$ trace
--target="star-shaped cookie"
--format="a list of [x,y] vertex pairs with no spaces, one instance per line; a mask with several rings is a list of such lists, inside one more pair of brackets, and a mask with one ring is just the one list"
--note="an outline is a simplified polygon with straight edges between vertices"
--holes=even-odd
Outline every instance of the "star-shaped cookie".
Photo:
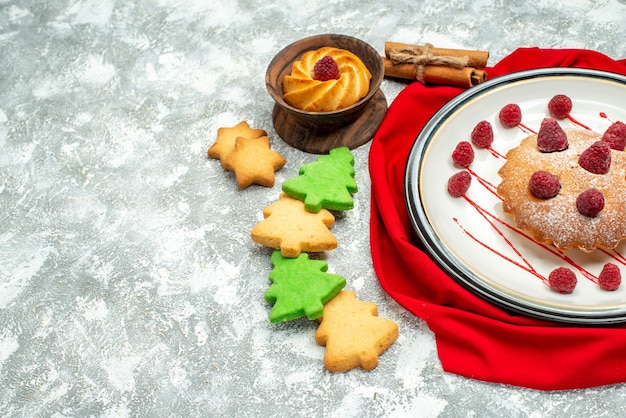
[[268,135],[265,130],[251,128],[245,120],[232,127],[223,127],[218,129],[216,142],[209,148],[207,153],[210,158],[219,159],[222,161],[234,151],[235,147],[236,138],[240,137],[249,138],[256,138]]
[[235,146],[233,152],[221,160],[224,168],[235,173],[238,185],[241,189],[249,187],[252,184],[257,184],[268,187],[273,187],[275,180],[275,172],[284,166],[286,159],[280,154],[270,149],[270,139],[266,136],[255,138],[236,137]]

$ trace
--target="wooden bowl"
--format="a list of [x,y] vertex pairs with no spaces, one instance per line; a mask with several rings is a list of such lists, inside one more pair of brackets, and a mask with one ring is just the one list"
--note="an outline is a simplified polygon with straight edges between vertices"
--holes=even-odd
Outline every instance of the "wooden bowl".
[[[296,122],[304,127],[314,129],[318,131],[331,131],[355,121],[359,117],[378,91],[384,76],[384,68],[380,54],[367,43],[351,36],[332,34],[324,34],[306,38],[292,43],[279,52],[270,63],[267,70],[265,79],[267,90],[280,109],[285,112]],[[299,59],[306,51],[315,50],[325,46],[335,47],[350,51],[360,58],[372,74],[369,91],[366,96],[353,105],[336,111],[326,112],[310,112],[301,110],[290,105],[283,99],[282,83],[283,77],[291,73],[293,62]]]

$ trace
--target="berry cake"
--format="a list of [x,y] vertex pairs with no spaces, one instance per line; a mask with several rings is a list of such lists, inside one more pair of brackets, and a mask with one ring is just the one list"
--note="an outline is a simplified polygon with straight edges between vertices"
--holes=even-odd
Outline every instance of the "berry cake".
[[357,56],[351,52],[346,50],[332,47],[324,47],[319,49],[305,52],[301,58],[293,63],[291,74],[284,76],[282,83],[283,94],[286,102],[292,106],[304,111],[319,112],[327,112],[346,108],[356,103],[368,94],[372,76],[369,70]]
[[614,149],[601,142],[603,135],[587,130],[570,128],[562,129],[555,125],[555,119],[546,118],[538,134],[525,137],[518,146],[510,150],[506,156],[507,160],[498,173],[502,180],[496,190],[503,200],[502,207],[505,212],[513,215],[516,225],[521,229],[529,232],[536,241],[553,245],[562,250],[577,248],[585,252],[590,252],[598,248],[610,249],[616,247],[620,241],[626,237],[626,152],[622,149]]

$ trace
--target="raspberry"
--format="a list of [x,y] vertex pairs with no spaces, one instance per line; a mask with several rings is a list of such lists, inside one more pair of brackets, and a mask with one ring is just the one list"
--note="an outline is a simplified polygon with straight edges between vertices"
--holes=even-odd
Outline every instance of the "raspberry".
[[510,128],[517,126],[521,123],[522,116],[520,107],[516,104],[507,104],[500,110],[499,115],[499,119],[503,126]]
[[473,161],[474,157],[474,153],[472,145],[467,141],[462,141],[457,144],[455,149],[452,154],[452,159],[455,165],[459,167],[466,168],[470,166]]
[[626,148],[626,124],[620,121],[617,121],[610,126],[604,133],[602,137],[602,141],[609,143],[610,147],[615,150],[622,151]]
[[559,119],[563,119],[569,116],[572,108],[572,101],[568,96],[561,94],[556,95],[549,101],[548,106],[549,113],[555,118]]
[[449,178],[447,187],[450,194],[454,197],[460,197],[464,195],[467,191],[469,187],[471,182],[471,178],[470,174],[466,171],[460,171]]
[[329,56],[325,56],[317,61],[314,66],[314,79],[321,81],[327,81],[333,79],[340,79],[339,68],[337,64],[333,58]]
[[493,130],[491,124],[487,121],[480,121],[474,128],[471,134],[471,140],[477,147],[482,148],[486,148],[492,144],[494,137]]
[[529,187],[532,194],[536,197],[542,199],[546,199],[551,198],[557,195],[561,188],[560,180],[556,175],[543,171],[536,171],[531,176],[529,183]]
[[555,269],[550,273],[548,278],[548,282],[550,289],[562,294],[567,294],[572,293],[577,283],[576,275],[571,269],[564,267],[560,267]]
[[611,163],[611,157],[610,146],[608,142],[600,141],[596,141],[580,155],[578,162],[581,167],[590,172],[596,174],[606,174],[609,170]]
[[586,190],[578,195],[576,202],[576,206],[579,212],[583,215],[589,217],[595,217],[604,207],[604,198],[601,192],[596,189],[592,188]]
[[600,274],[598,278],[598,284],[603,290],[612,291],[616,290],[620,286],[621,282],[621,274],[618,266],[612,263],[606,263],[603,267]]
[[548,153],[567,149],[569,145],[566,134],[555,119],[549,118],[544,118],[540,127],[537,138],[537,144],[538,148],[541,152]]

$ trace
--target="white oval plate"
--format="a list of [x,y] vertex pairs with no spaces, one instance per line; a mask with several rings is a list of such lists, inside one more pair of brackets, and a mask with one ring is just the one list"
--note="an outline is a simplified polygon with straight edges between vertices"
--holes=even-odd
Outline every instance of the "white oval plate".
[[[568,68],[551,68],[515,73],[490,80],[460,94],[436,113],[421,131],[412,148],[406,167],[405,190],[407,205],[413,226],[431,256],[445,272],[478,295],[500,306],[529,316],[569,323],[590,324],[620,323],[626,321],[626,256],[626,243],[622,242],[614,251],[597,250],[592,253],[584,253],[576,249],[561,253],[553,247],[538,244],[515,228],[512,217],[502,212],[501,201],[492,191],[501,181],[497,173],[505,160],[497,155],[504,155],[532,132],[537,132],[543,118],[549,116],[546,105],[555,94],[565,94],[573,100],[571,118],[559,121],[562,127],[585,128],[601,133],[612,123],[619,120],[626,122],[626,77],[616,74],[591,70]],[[466,198],[452,198],[447,191],[447,180],[460,169],[452,164],[451,155],[458,142],[470,139],[471,130],[481,119],[492,123],[495,136],[492,147],[495,152],[475,148],[475,159],[470,168],[475,174]],[[571,267],[577,274],[578,283],[573,293],[563,295],[549,289],[542,279],[558,266]],[[618,264],[625,280],[615,292],[604,291],[591,279],[581,274],[576,265],[597,277],[605,262]],[[504,129],[498,119],[499,110],[508,103],[516,103],[522,108],[522,127]]]

